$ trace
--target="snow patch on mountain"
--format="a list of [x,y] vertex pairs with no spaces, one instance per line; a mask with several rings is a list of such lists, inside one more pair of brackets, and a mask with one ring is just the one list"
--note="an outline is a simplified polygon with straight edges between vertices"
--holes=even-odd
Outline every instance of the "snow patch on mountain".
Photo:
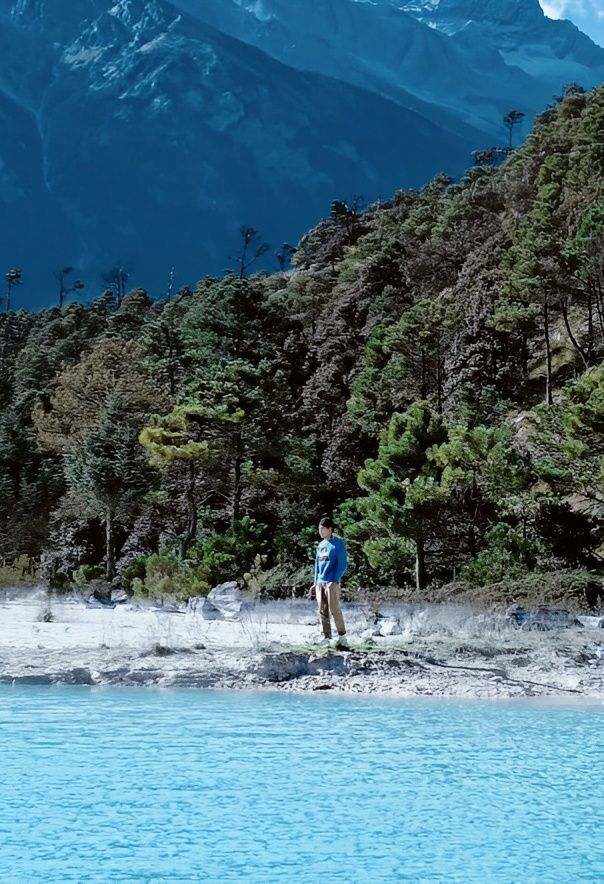
[[252,13],[257,20],[261,22],[266,22],[270,21],[276,17],[274,12],[264,0],[235,0],[235,3],[244,11]]
[[477,47],[489,47],[498,53],[507,66],[521,69],[539,83],[559,92],[564,84],[575,81],[589,89],[604,80],[604,51],[568,20],[552,20],[545,15],[538,0],[436,0],[408,0],[400,5],[406,12],[446,35],[470,56],[475,53]]
[[[237,248],[240,226],[252,223],[272,244],[295,240],[328,211],[331,201],[362,193],[367,202],[403,187],[419,186],[440,170],[459,175],[467,165],[474,142],[459,135],[464,126],[446,128],[383,96],[344,81],[297,69],[159,0],[0,0],[0,48],[5,62],[0,70],[0,205],[10,214],[12,230],[0,240],[0,264],[20,267],[42,305],[56,266],[76,266],[93,293],[98,291],[99,275],[118,259],[132,274],[132,281],[156,294],[173,266],[177,284],[191,284],[203,273],[222,273]],[[267,2],[250,5],[263,18],[272,8]],[[231,13],[253,15],[231,2]]]
[[0,204],[12,223],[0,243],[0,263],[27,268],[29,280],[40,267],[40,292],[58,261],[97,274],[117,258],[129,265],[137,284],[152,286],[175,265],[178,281],[192,283],[200,272],[221,272],[236,247],[239,225],[254,224],[271,243],[293,240],[327,211],[331,201],[361,193],[368,199],[422,183],[439,170],[458,174],[471,163],[470,151],[503,141],[502,116],[514,107],[527,113],[527,122],[572,80],[587,87],[604,79],[604,52],[568,22],[547,20],[536,0],[0,0]]

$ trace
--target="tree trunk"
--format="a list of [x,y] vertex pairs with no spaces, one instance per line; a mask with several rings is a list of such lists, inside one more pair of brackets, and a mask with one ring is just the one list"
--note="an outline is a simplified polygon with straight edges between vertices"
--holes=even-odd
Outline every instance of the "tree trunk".
[[600,329],[600,330],[604,337],[604,306],[602,293],[602,289],[600,281],[598,281],[595,288],[594,292],[596,297],[596,304]]
[[198,516],[197,507],[195,499],[195,471],[193,462],[189,462],[188,469],[188,481],[185,496],[187,516],[187,526],[185,531],[181,536],[180,540],[179,555],[180,561],[186,559],[189,547],[195,538],[197,532]]
[[169,346],[168,364],[169,370],[168,368],[170,391],[171,395],[174,396],[176,391],[175,367],[174,364],[174,350],[172,332],[170,328],[168,332]]
[[114,541],[113,535],[114,531],[113,526],[113,512],[111,507],[107,507],[105,513],[106,555],[106,576],[107,580],[112,580],[115,574]]
[[588,360],[584,350],[583,349],[576,339],[569,324],[567,305],[563,298],[561,298],[559,303],[560,303],[561,310],[566,329],[573,346],[580,356],[586,369],[588,365]]
[[475,526],[474,521],[470,521],[468,529],[468,546],[469,552],[471,557],[474,558],[476,554],[476,537]]
[[242,491],[241,476],[241,469],[243,461],[241,432],[238,426],[237,430],[234,468],[232,502],[231,515],[231,528],[234,533],[240,517],[240,504]]
[[546,383],[545,400],[548,405],[553,404],[552,389],[552,357],[549,327],[549,306],[546,298],[543,305],[543,317],[544,333],[546,360]]
[[440,416],[443,412],[443,400],[444,396],[443,389],[443,370],[440,346],[437,351],[437,379],[436,377],[437,385],[437,411]]
[[426,354],[423,346],[420,351],[421,367],[421,377],[420,398],[424,401],[427,397],[427,387]]
[[422,535],[416,539],[416,590],[420,591],[425,589],[427,585],[427,578],[425,558],[424,540]]
[[588,360],[591,361],[593,355],[594,341],[594,330],[593,307],[593,293],[591,284],[589,284],[587,290],[588,325],[588,347],[587,352]]
[[477,472],[474,468],[472,476],[472,489],[468,507],[468,514],[470,518],[468,532],[468,542],[470,555],[473,559],[477,553],[477,544],[476,529],[479,512],[479,498],[477,480]]
[[527,334],[523,330],[521,337],[521,353],[522,375],[525,382],[528,376],[528,347]]

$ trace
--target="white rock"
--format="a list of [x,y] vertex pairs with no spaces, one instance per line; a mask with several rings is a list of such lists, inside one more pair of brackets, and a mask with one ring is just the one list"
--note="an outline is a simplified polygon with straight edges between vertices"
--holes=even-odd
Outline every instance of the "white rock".
[[581,615],[577,617],[577,618],[585,628],[594,628],[599,629],[604,628],[604,617],[587,615]]
[[383,620],[379,625],[379,635],[384,636],[402,635],[402,629],[398,619],[389,619],[387,620]]
[[187,610],[201,615],[204,620],[229,620],[238,619],[243,603],[243,599],[237,583],[233,581],[219,585],[209,592],[207,597],[197,597],[189,600]]
[[380,635],[380,630],[375,627],[370,627],[360,632],[360,637],[363,639],[369,639],[374,637]]

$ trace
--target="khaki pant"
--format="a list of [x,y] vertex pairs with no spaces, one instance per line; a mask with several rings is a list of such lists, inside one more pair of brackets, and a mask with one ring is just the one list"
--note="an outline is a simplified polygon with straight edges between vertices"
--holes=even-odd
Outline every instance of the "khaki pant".
[[331,629],[330,614],[333,619],[339,635],[346,635],[346,629],[340,604],[341,584],[336,582],[314,584],[321,621],[321,625],[323,633],[326,638],[331,638]]

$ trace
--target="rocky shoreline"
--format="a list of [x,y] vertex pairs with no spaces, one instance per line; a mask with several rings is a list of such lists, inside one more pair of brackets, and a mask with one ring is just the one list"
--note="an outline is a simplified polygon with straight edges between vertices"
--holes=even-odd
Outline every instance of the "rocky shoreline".
[[598,655],[560,656],[555,665],[517,656],[487,661],[476,655],[466,654],[439,659],[431,654],[398,649],[340,652],[331,651],[316,653],[291,650],[257,653],[176,650],[158,646],[154,651],[136,656],[113,652],[76,654],[77,659],[71,659],[63,653],[48,653],[32,662],[31,656],[22,653],[0,654],[0,683],[9,684],[160,687],[165,688],[207,688],[223,690],[269,689],[287,691],[325,691],[406,696],[429,695],[445,697],[490,698],[545,696],[580,696],[604,701],[604,668]]
[[487,614],[453,606],[421,606],[399,610],[393,635],[368,635],[366,611],[349,607],[351,650],[320,649],[315,643],[316,629],[313,605],[280,603],[269,606],[256,605],[237,619],[205,620],[191,611],[125,605],[108,610],[91,608],[78,599],[53,605],[51,619],[41,617],[40,597],[0,602],[0,684],[178,687],[232,690],[327,691],[363,694],[473,698],[564,696],[604,701],[604,633],[595,617],[588,627],[524,631],[497,613]]

